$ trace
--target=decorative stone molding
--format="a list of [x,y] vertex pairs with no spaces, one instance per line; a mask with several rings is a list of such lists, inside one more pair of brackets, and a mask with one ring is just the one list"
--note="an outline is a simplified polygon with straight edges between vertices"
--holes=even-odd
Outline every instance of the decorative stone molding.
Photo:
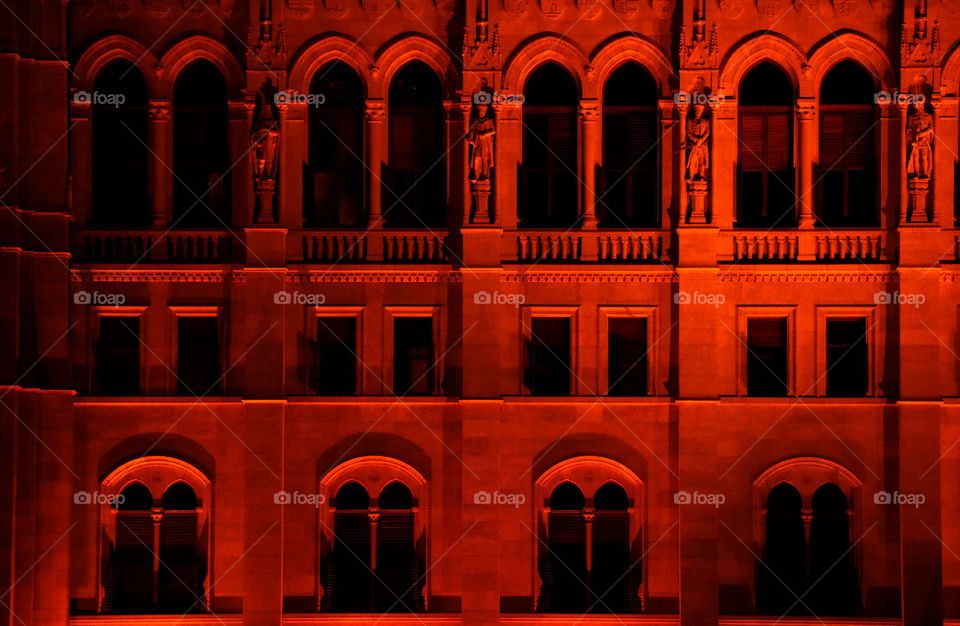
[[237,273],[221,270],[186,270],[104,269],[72,269],[70,279],[74,282],[133,282],[156,283],[211,283],[224,282],[231,278],[234,282],[246,280],[242,272]]
[[587,80],[585,69],[590,65],[586,56],[578,46],[563,38],[553,35],[544,35],[535,39],[514,53],[506,62],[503,74],[503,89],[521,93],[528,77],[539,67],[548,62],[554,62],[567,70],[578,84],[584,96],[588,95],[584,87]]
[[853,283],[882,283],[897,279],[899,274],[892,272],[871,272],[867,270],[846,272],[807,272],[795,270],[785,271],[764,271],[760,269],[752,272],[720,272],[719,279],[723,282],[770,282],[793,283],[819,283],[830,282]]
[[735,47],[724,62],[720,70],[719,90],[724,93],[737,93],[740,83],[747,72],[760,62],[769,61],[781,67],[791,79],[794,86],[799,86],[804,80],[804,67],[807,63],[807,57],[795,44],[778,35],[765,33],[753,37]]
[[286,86],[301,93],[309,93],[310,84],[315,74],[328,64],[336,60],[350,65],[359,76],[366,92],[370,92],[370,85],[375,80],[372,71],[374,60],[359,43],[339,35],[332,35],[323,37],[298,54],[292,61]]
[[462,282],[462,275],[458,272],[449,272],[425,270],[421,271],[408,270],[398,271],[373,270],[327,271],[317,270],[305,272],[292,272],[287,274],[286,278],[287,282],[295,283],[457,283]]

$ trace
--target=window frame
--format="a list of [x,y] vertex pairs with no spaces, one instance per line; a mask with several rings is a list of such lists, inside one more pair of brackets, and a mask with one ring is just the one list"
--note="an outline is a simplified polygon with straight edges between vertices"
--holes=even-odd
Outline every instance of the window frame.
[[383,374],[381,383],[384,387],[383,394],[396,396],[394,378],[394,354],[395,344],[394,337],[395,319],[407,317],[429,317],[432,321],[433,359],[433,369],[434,373],[432,391],[430,395],[417,395],[407,394],[402,396],[403,402],[434,398],[443,395],[446,350],[444,341],[446,330],[441,305],[432,306],[384,306],[382,340]]
[[884,331],[883,324],[883,316],[876,317],[877,306],[860,306],[854,305],[846,306],[829,305],[816,307],[816,333],[815,337],[816,353],[816,396],[838,400],[845,400],[847,396],[827,396],[827,322],[835,320],[840,321],[865,320],[865,335],[867,343],[867,386],[865,395],[853,398],[872,398],[878,396],[879,388],[877,373],[882,371],[882,351],[877,349],[877,341]]
[[[536,398],[545,398],[558,397],[563,398],[579,396],[592,393],[587,387],[580,369],[578,339],[579,306],[522,306],[520,332],[522,340],[522,345],[519,351],[520,396]],[[526,346],[532,345],[533,318],[568,318],[570,327],[569,343],[570,347],[570,394],[561,396],[549,396],[537,394],[527,386],[525,382],[529,361]]]
[[[737,370],[738,374],[737,394],[741,397],[771,398],[775,399],[796,397],[798,392],[796,382],[797,368],[796,305],[745,305],[737,307]],[[749,374],[749,320],[754,319],[783,319],[786,318],[787,358],[787,393],[783,396],[753,396],[749,394],[748,378]]]
[[[366,377],[369,367],[364,360],[364,331],[363,322],[365,306],[327,306],[321,305],[311,308],[310,313],[307,317],[305,336],[312,342],[316,343],[318,339],[318,326],[320,318],[335,317],[354,318],[355,322],[354,352],[356,357],[355,388],[353,396],[362,396],[367,388]],[[309,385],[309,372],[305,385],[305,392],[312,397],[320,399],[328,399],[344,396],[335,396],[319,395]],[[311,360],[315,358],[312,353],[305,356]]]
[[[658,328],[657,319],[657,307],[653,305],[645,305],[637,306],[598,306],[598,339],[597,343],[598,387],[602,391],[601,395],[606,398],[623,398],[652,397],[657,395],[656,386],[658,362],[657,355],[660,337],[652,341],[654,330]],[[633,396],[609,395],[610,384],[609,361],[609,322],[613,319],[642,319],[646,321],[647,328],[646,333],[647,344],[646,349],[646,365],[647,371],[646,396]]]
[[169,306],[170,311],[173,315],[173,325],[170,344],[171,366],[167,378],[167,394],[183,397],[179,392],[179,319],[185,317],[217,318],[218,349],[218,360],[221,371],[221,377],[215,388],[203,398],[225,395],[226,385],[227,362],[226,357],[228,336],[223,315],[224,307],[216,305],[208,306]]
[[[147,351],[143,349],[145,342],[143,338],[146,333],[145,314],[148,306],[107,306],[98,305],[90,307],[93,313],[93,322],[90,329],[89,353],[91,366],[88,372],[88,388],[93,396],[104,397],[141,397],[147,394]],[[138,371],[139,389],[135,396],[113,396],[100,394],[99,367],[99,348],[101,333],[101,319],[114,317],[129,317],[138,318],[139,373]]]

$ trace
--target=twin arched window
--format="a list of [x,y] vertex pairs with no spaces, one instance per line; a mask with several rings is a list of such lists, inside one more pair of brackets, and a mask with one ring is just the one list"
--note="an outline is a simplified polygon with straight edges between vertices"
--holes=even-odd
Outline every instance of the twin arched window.
[[850,549],[850,523],[847,498],[843,490],[833,483],[824,483],[813,493],[810,508],[805,508],[800,492],[791,483],[782,482],[770,491],[766,501],[765,516],[765,546],[757,592],[757,607],[760,613],[782,615],[852,616],[860,613],[862,605],[857,574]]
[[320,609],[335,612],[418,612],[424,610],[424,586],[425,568],[423,532],[417,519],[418,503],[408,487],[401,481],[388,482],[373,499],[362,484],[351,480],[339,488],[330,508],[332,515],[332,535],[323,562],[325,591]]
[[114,541],[109,542],[102,577],[104,593],[103,611],[122,613],[184,613],[205,610],[204,581],[206,574],[205,558],[199,540],[197,495],[191,486],[178,480],[168,487],[157,503],[149,488],[141,482],[130,483],[121,491],[115,511]]

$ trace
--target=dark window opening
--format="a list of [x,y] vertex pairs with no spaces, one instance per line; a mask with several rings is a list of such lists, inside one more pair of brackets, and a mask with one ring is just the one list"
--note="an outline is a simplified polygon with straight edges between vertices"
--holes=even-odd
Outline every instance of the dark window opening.
[[434,391],[435,369],[434,365],[433,322],[432,317],[396,317],[394,321],[394,393],[399,396],[410,395],[431,395]]
[[761,63],[750,71],[742,81],[739,96],[738,223],[742,227],[790,227],[796,225],[796,206],[793,140],[793,114],[794,88],[788,77],[776,66],[770,63]]
[[98,351],[98,363],[97,388],[100,395],[127,396],[140,394],[140,358],[139,317],[103,317],[100,321],[100,333]]
[[384,488],[379,499],[381,514],[377,529],[377,568],[378,586],[376,595],[378,612],[415,612],[423,609],[422,594],[421,567],[416,553],[413,502],[412,494],[406,486],[398,482],[392,482]]
[[531,323],[531,335],[528,347],[528,363],[525,377],[527,387],[532,395],[571,395],[571,357],[570,318],[562,318],[532,318]]
[[217,317],[185,317],[178,317],[178,394],[183,395],[203,396],[217,393],[220,388],[222,370],[221,366],[219,344],[219,326]]
[[827,395],[842,397],[862,397],[868,394],[868,347],[866,337],[866,320],[862,318],[851,320],[828,320],[826,325],[827,343],[826,351],[827,363]]
[[[127,60],[117,60],[108,64],[95,79],[92,106],[92,210],[91,221],[94,225],[116,227],[141,227],[150,225],[153,206],[148,191],[148,103],[146,82],[138,69]],[[118,105],[121,95],[123,103]]]
[[444,133],[443,95],[441,83],[433,71],[421,62],[415,61],[408,64],[396,74],[390,85],[388,108],[389,142],[389,162],[384,179],[382,215],[388,225],[396,227],[437,227],[446,225],[446,170],[443,141]]
[[523,226],[568,228],[576,224],[579,218],[578,151],[577,109],[579,91],[572,77],[560,66],[548,62],[530,76],[525,87],[522,115],[523,133],[522,147],[523,155],[519,179],[521,190],[518,211]]
[[588,605],[590,591],[587,585],[586,548],[586,526],[583,512],[584,502],[583,494],[577,486],[571,483],[563,483],[556,487],[551,495],[547,534],[547,549],[541,561],[541,578],[544,582],[541,592],[541,611],[553,613],[584,613]]
[[603,98],[603,164],[597,177],[597,216],[602,227],[656,227],[659,223],[658,151],[657,86],[649,73],[637,64],[627,63],[616,70],[606,82]]
[[317,336],[315,356],[315,364],[311,385],[318,395],[341,396],[356,395],[357,368],[358,362],[356,351],[356,317],[319,317],[317,325]]
[[592,591],[590,602],[590,611],[600,613],[625,613],[631,611],[632,592],[635,588],[634,581],[640,576],[639,565],[632,567],[631,560],[629,505],[627,496],[623,488],[614,483],[607,483],[600,488],[594,497],[595,514],[592,526],[592,560],[590,574],[590,584]]
[[647,318],[610,318],[608,324],[608,396],[646,396],[648,392],[647,375]]
[[222,227],[230,224],[231,190],[227,92],[226,83],[221,73],[210,62],[198,61],[181,71],[174,88],[173,111],[173,185],[174,224],[181,227]]
[[833,484],[828,483],[817,489],[812,498],[813,517],[810,529],[810,576],[809,605],[814,615],[853,616],[861,613],[861,596],[857,575],[850,552],[849,519],[846,496],[840,488]]
[[369,612],[371,604],[371,527],[368,514],[369,496],[361,484],[350,482],[339,489],[334,501],[334,542],[332,558],[328,570],[329,587],[331,591],[330,598],[324,600],[329,603],[330,610],[337,612]]
[[748,319],[747,360],[747,390],[749,396],[786,396],[788,392],[788,363],[787,322],[786,318],[768,319],[755,319]]
[[876,152],[877,113],[874,101],[876,89],[873,81],[863,68],[850,60],[836,64],[824,78],[820,94],[820,130],[816,196],[817,214],[823,225],[835,227],[872,226],[880,223],[876,199],[877,174],[876,169]]
[[763,614],[776,615],[799,615],[804,613],[803,605],[795,600],[803,595],[805,583],[805,543],[801,496],[792,485],[782,483],[773,488],[768,497],[765,518],[765,545],[764,562],[758,566],[759,584],[757,599],[759,611]]
[[310,101],[308,111],[309,135],[309,158],[304,167],[303,216],[305,224],[312,226],[356,226],[364,220],[364,167],[363,116],[364,96],[362,83],[355,71],[346,62],[334,61],[318,71],[312,79],[309,92],[319,104]]

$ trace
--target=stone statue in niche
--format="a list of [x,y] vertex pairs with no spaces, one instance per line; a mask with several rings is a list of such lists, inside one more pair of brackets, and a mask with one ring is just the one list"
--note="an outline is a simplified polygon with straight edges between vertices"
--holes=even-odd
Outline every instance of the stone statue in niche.
[[276,177],[279,153],[280,125],[277,113],[276,97],[279,91],[268,77],[263,83],[257,98],[251,135],[252,148],[251,153],[254,184],[258,200],[253,221],[273,220],[273,198],[276,188]]
[[491,97],[489,93],[481,91],[474,95],[474,99],[476,106],[476,117],[472,123],[467,137],[467,141],[470,148],[470,178],[471,182],[490,179],[491,171],[494,166],[494,147],[495,125],[489,106]]
[[705,104],[697,103],[691,107],[686,126],[686,135],[684,146],[688,151],[686,163],[686,177],[688,181],[707,180],[707,174],[709,167],[709,152],[710,124],[705,114]]
[[932,115],[924,110],[924,102],[920,101],[911,105],[907,129],[907,138],[910,150],[907,166],[907,174],[909,178],[918,178],[929,179],[932,174],[932,145],[934,137],[933,120]]

